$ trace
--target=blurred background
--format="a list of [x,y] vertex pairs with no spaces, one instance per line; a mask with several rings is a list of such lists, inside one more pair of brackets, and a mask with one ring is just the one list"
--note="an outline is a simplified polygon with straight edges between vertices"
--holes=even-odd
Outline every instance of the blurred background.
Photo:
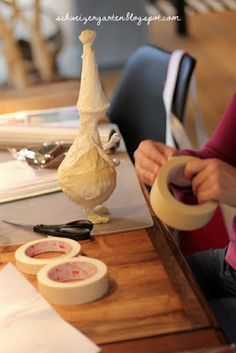
[[[180,48],[186,50],[197,60],[196,75],[199,100],[199,106],[209,134],[213,131],[216,124],[236,89],[236,0],[186,0],[185,5],[183,0],[127,0],[118,2],[113,0],[0,0],[0,112],[7,112],[7,105],[1,106],[6,98],[14,91],[21,98],[27,88],[47,82],[53,82],[63,80],[74,80],[79,81],[81,66],[81,47],[78,37],[81,31],[86,28],[96,29],[97,35],[95,46],[96,56],[100,70],[102,83],[108,97],[111,97],[115,86],[125,64],[132,52],[138,47],[146,43],[154,44],[170,51]],[[154,21],[148,25],[144,20],[139,26],[133,17],[158,16],[180,16],[181,21]],[[104,20],[98,26],[98,21],[94,20],[85,24],[81,19],[91,16],[98,18],[111,15],[127,17],[130,13],[130,20],[108,21]],[[78,94],[77,90],[71,96],[72,102]],[[188,128],[191,132],[191,118]]]

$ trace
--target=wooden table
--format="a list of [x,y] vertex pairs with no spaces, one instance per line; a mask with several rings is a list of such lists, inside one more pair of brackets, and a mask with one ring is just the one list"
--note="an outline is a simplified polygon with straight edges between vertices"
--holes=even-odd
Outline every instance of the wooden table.
[[[154,226],[146,230],[133,231],[122,233],[97,236],[94,242],[82,242],[82,248],[85,255],[100,259],[108,265],[110,280],[109,290],[105,297],[92,303],[74,306],[54,306],[58,313],[69,322],[84,333],[102,347],[104,352],[160,352],[175,352],[190,349],[216,346],[226,343],[210,312],[206,303],[199,292],[187,267],[181,255],[175,245],[170,235],[156,219]],[[14,253],[12,248],[6,248],[0,255],[0,262],[14,261]],[[27,275],[28,279],[37,287],[35,276]]]
[[[69,322],[84,333],[102,347],[102,352],[117,353],[122,351],[126,353],[157,352],[175,352],[206,347],[216,347],[226,343],[221,331],[218,326],[198,288],[182,256],[168,231],[159,221],[154,218],[154,225],[147,229],[118,233],[109,234],[97,236],[93,242],[86,241],[81,245],[85,255],[100,259],[107,264],[110,276],[108,293],[102,298],[92,303],[74,306],[54,306],[57,312]],[[14,262],[14,252],[12,247],[5,247],[0,255],[0,260],[3,264],[8,261]],[[27,275],[28,279],[37,287],[35,276]]]

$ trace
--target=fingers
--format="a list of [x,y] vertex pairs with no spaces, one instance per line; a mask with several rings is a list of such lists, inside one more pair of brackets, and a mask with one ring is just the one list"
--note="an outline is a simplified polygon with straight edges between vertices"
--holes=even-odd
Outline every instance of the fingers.
[[219,186],[215,186],[211,184],[210,183],[209,187],[206,186],[202,188],[199,188],[197,195],[197,198],[199,203],[203,203],[211,200],[218,201],[220,201],[221,195],[220,196],[220,191],[218,187]]
[[138,171],[136,167],[136,171],[139,178],[141,182],[142,182],[150,186],[152,186],[155,180],[156,176],[157,175],[143,168],[139,168]]
[[191,161],[186,163],[186,164],[185,168],[184,173],[187,178],[191,180],[194,176],[206,167],[209,162],[209,160],[205,160],[198,159]]
[[151,140],[143,140],[139,145],[137,149],[134,153],[135,162],[136,161],[140,161],[140,160],[145,157],[160,165],[164,164],[169,157],[175,153],[177,152],[174,148],[170,147],[158,142],[155,142]]
[[161,143],[155,142],[150,140],[146,140],[141,142],[134,154],[135,164],[135,168],[138,176],[141,181],[151,186],[155,179],[161,166],[166,162],[168,158],[176,152],[176,150]]
[[191,161],[186,164],[184,173],[186,177],[192,181],[192,188],[193,192],[197,197],[199,204],[210,200],[220,200],[220,185],[219,180],[220,162],[216,159],[210,159],[202,160],[197,160]]
[[164,158],[164,162],[166,162],[166,160],[167,160],[172,156],[177,154],[177,150],[171,147],[161,143],[157,142],[155,142],[155,144],[157,148]]
[[198,191],[201,187],[202,192],[203,190],[203,189],[207,187],[208,183],[209,175],[209,168],[206,164],[200,171],[192,177],[192,189],[194,194],[197,195],[198,195]]
[[134,155],[135,163],[135,168],[138,176],[141,181],[151,186],[154,182],[159,169],[162,162],[162,159],[158,152],[157,153],[153,145],[150,146],[147,142],[147,144],[143,143],[143,145],[140,144],[139,148],[135,151]]
[[157,164],[161,165],[165,161],[165,157],[163,155],[159,150],[158,145],[154,142],[150,140],[146,140],[141,142],[134,154],[135,161],[137,161],[142,164],[142,160],[145,158],[150,160]]

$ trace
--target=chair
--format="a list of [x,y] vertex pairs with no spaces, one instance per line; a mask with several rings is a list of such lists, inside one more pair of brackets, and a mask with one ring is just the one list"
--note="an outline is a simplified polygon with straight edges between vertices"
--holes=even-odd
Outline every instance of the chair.
[[[133,53],[124,69],[123,74],[112,98],[110,107],[108,111],[108,116],[112,122],[117,124],[125,141],[128,153],[132,160],[134,151],[142,140],[147,139],[151,139],[165,143],[165,135],[166,115],[162,96],[170,53],[160,48],[148,45],[141,47]],[[227,235],[221,213],[218,210],[212,220],[204,227],[199,230],[181,234],[180,241],[180,245],[182,252],[186,255],[199,251],[225,246],[228,241]],[[186,53],[182,58],[173,99],[172,111],[181,122],[184,122],[184,116],[190,80],[196,64],[196,60]],[[215,229],[219,229],[221,236],[216,238],[215,234]]]
[[[161,142],[165,142],[165,127],[166,123],[165,112],[162,96],[165,80],[169,58],[171,53],[160,48],[149,45],[145,45],[136,50],[132,55],[125,67],[119,83],[112,98],[110,107],[107,114],[110,120],[118,125],[125,141],[128,153],[133,161],[133,153],[143,139],[153,139]],[[183,122],[188,90],[191,78],[196,62],[194,58],[187,54],[185,54],[182,59],[175,90],[172,109],[173,113]]]

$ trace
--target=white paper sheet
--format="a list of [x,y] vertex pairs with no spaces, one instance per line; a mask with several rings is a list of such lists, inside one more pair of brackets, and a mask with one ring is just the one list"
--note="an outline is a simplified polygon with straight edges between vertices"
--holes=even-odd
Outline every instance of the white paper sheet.
[[95,353],[100,351],[100,348],[79,331],[62,319],[47,302],[17,269],[9,262],[0,272],[0,351],[3,353],[51,353]]
[[26,198],[30,197],[49,193],[60,190],[59,184],[56,173],[56,170],[52,169],[35,169],[31,167],[24,161],[14,160],[0,163],[0,203],[4,203],[9,201]]

